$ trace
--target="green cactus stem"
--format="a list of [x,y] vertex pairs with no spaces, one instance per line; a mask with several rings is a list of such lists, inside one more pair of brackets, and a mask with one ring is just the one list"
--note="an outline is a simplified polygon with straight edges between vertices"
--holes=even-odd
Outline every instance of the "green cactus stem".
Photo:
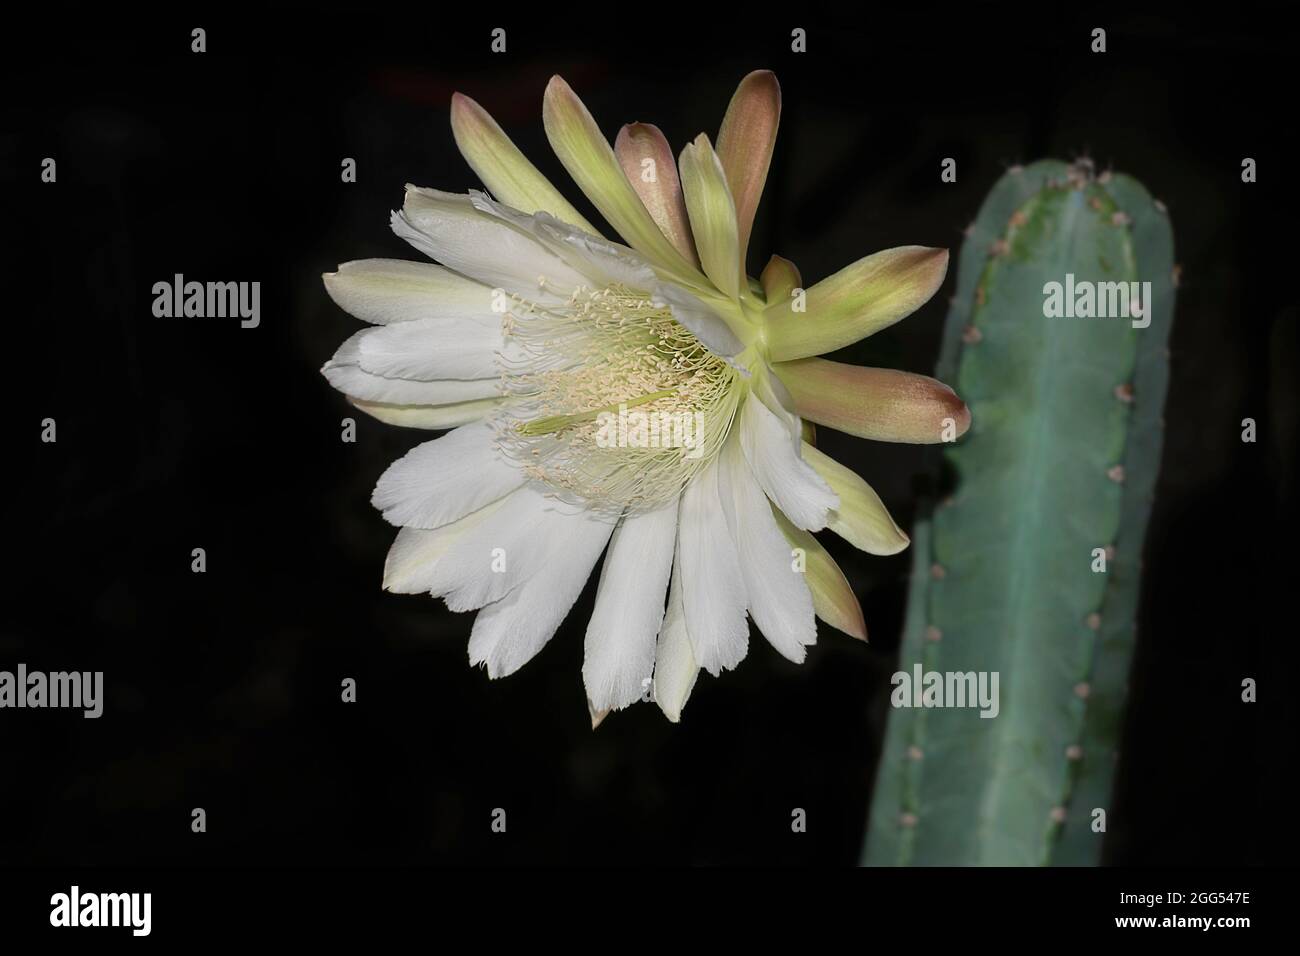
[[944,454],[956,477],[955,490],[913,531],[914,570],[899,672],[999,674],[997,716],[983,718],[978,707],[896,707],[891,713],[874,799],[864,862],[873,865],[1009,865],[1097,863],[1104,834],[1096,825],[1108,811],[1138,601],[1140,558],[1158,465],[1174,287],[1171,228],[1162,207],[1128,176],[1094,173],[1090,163],[1046,161],[1008,171],[989,194],[965,241],[936,377],[954,384],[972,409],[972,429]]

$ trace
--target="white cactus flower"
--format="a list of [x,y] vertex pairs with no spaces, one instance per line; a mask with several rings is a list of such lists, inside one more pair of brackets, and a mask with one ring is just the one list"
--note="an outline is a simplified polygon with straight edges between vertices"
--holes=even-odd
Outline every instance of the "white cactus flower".
[[793,264],[774,256],[757,282],[744,272],[750,229],[770,160],[780,112],[780,90],[772,73],[758,71],[743,80],[723,121],[716,150],[703,134],[685,148],[676,166],[665,138],[653,125],[625,125],[612,149],[575,93],[557,76],[546,89],[543,114],[547,136],[564,167],[626,245],[602,235],[527,161],[485,111],[458,93],[450,116],[457,146],[489,191],[460,195],[411,186],[391,222],[395,233],[441,265],[383,259],[348,262],[324,279],[334,302],[371,325],[346,341],[322,372],[357,407],[390,424],[450,432],[416,447],[381,476],[372,501],[399,530],[384,567],[386,590],[439,596],[454,611],[476,611],[468,657],[495,679],[520,669],[552,638],[604,553],[582,672],[593,722],[642,698],[647,687],[668,718],[677,721],[702,667],[714,675],[736,666],[748,652],[749,618],[778,652],[799,663],[816,638],[816,619],[865,640],[863,613],[840,569],[810,533],[827,527],[871,554],[895,554],[909,542],[866,482],[804,441],[804,419],[867,438],[928,443],[965,431],[970,414],[949,388],[921,375],[848,366],[815,358],[894,323],[927,301],[945,277],[947,251],[913,246],[872,254],[804,291]]

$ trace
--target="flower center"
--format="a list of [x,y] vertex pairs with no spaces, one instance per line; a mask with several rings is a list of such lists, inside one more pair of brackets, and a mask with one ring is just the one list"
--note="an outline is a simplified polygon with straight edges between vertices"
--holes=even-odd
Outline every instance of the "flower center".
[[737,370],[713,354],[675,320],[667,307],[655,307],[647,294],[617,285],[601,289],[578,288],[565,307],[544,309],[524,303],[506,317],[505,384],[507,393],[517,399],[496,423],[501,446],[531,478],[545,482],[566,497],[615,512],[649,508],[674,498],[721,447],[741,397]]

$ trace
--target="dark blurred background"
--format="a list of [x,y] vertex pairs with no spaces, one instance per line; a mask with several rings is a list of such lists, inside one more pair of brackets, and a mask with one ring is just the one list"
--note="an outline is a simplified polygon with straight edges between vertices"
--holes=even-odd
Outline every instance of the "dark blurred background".
[[[418,256],[387,228],[406,181],[457,191],[477,185],[451,140],[447,101],[457,89],[481,101],[542,170],[579,198],[546,145],[539,108],[548,76],[565,75],[610,137],[633,119],[658,123],[675,146],[717,127],[735,85],[749,69],[774,68],[785,90],[781,135],[751,246],[751,273],[774,251],[795,260],[809,284],[870,251],[910,243],[952,247],[1006,165],[1082,155],[1135,176],[1169,207],[1183,279],[1173,337],[1167,445],[1149,541],[1140,640],[1106,859],[1115,864],[1267,863],[1288,861],[1297,828],[1285,790],[1296,730],[1292,545],[1297,402],[1293,224],[1291,50],[1277,23],[1099,14],[1010,15],[1001,7],[879,15],[856,25],[746,10],[715,26],[653,7],[555,8],[550,23],[467,17],[429,5],[413,10],[149,18],[140,22],[63,18],[7,31],[0,159],[5,212],[8,366],[0,668],[104,670],[107,702],[99,721],[62,711],[0,711],[0,863],[854,863],[859,856],[901,624],[909,555],[873,559],[827,537],[863,604],[872,641],[865,647],[828,629],[800,668],[757,641],[736,673],[700,680],[679,727],[643,704],[590,729],[579,669],[595,579],[548,648],[517,675],[494,683],[465,662],[471,616],[449,614],[439,601],[381,592],[383,558],[393,533],[367,501],[384,466],[429,435],[382,425],[352,411],[317,370],[358,323],[328,301],[318,277],[349,258]],[[934,472],[929,450],[857,441],[823,430],[822,445],[871,481],[905,529]],[[260,280],[263,324],[153,318],[151,284],[179,272],[194,280]],[[931,371],[953,277],[916,315],[849,351],[853,361]],[[1108,28],[1108,53],[1089,53],[1091,27]],[[1244,676],[1259,679],[1259,704],[1239,702]],[[340,442],[340,419],[358,417],[358,442]],[[206,808],[208,833],[190,833],[190,808]],[[941,158],[957,159],[958,183],[940,183]],[[339,702],[342,678],[358,680],[358,703]],[[57,158],[57,185],[39,181],[43,157]],[[1257,445],[1239,441],[1245,416],[1260,423]],[[58,444],[39,443],[44,417],[57,419]],[[789,52],[794,26],[808,30],[808,53]],[[508,834],[489,832],[494,807],[508,810]],[[358,183],[339,182],[342,158],[357,159]],[[192,27],[206,28],[208,53],[190,53]],[[1244,156],[1258,160],[1259,183],[1240,182]],[[490,53],[490,30],[505,27],[508,53]],[[207,549],[208,573],[190,573],[192,548]],[[808,833],[791,834],[791,808],[807,810]]]

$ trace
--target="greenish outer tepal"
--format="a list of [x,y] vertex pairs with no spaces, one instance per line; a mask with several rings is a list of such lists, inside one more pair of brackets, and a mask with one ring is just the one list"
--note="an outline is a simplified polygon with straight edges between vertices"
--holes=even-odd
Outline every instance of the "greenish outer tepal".
[[[1109,805],[1138,602],[1141,554],[1160,457],[1175,279],[1171,228],[1164,210],[1137,181],[1120,174],[1093,176],[1091,164],[1044,161],[1008,171],[989,193],[964,243],[936,377],[953,385],[973,412],[971,430],[944,454],[956,477],[955,490],[913,529],[913,573],[898,672],[998,674],[998,716],[982,719],[978,706],[893,707],[870,814],[864,863],[871,865],[1028,865],[1097,863],[1104,834],[1097,828]],[[1064,290],[1054,305],[1087,313],[1087,290],[1102,293],[1091,306],[1116,311],[1117,287],[1101,283],[1149,283],[1150,299],[1129,314],[1105,317],[1047,314],[1051,282]]]

